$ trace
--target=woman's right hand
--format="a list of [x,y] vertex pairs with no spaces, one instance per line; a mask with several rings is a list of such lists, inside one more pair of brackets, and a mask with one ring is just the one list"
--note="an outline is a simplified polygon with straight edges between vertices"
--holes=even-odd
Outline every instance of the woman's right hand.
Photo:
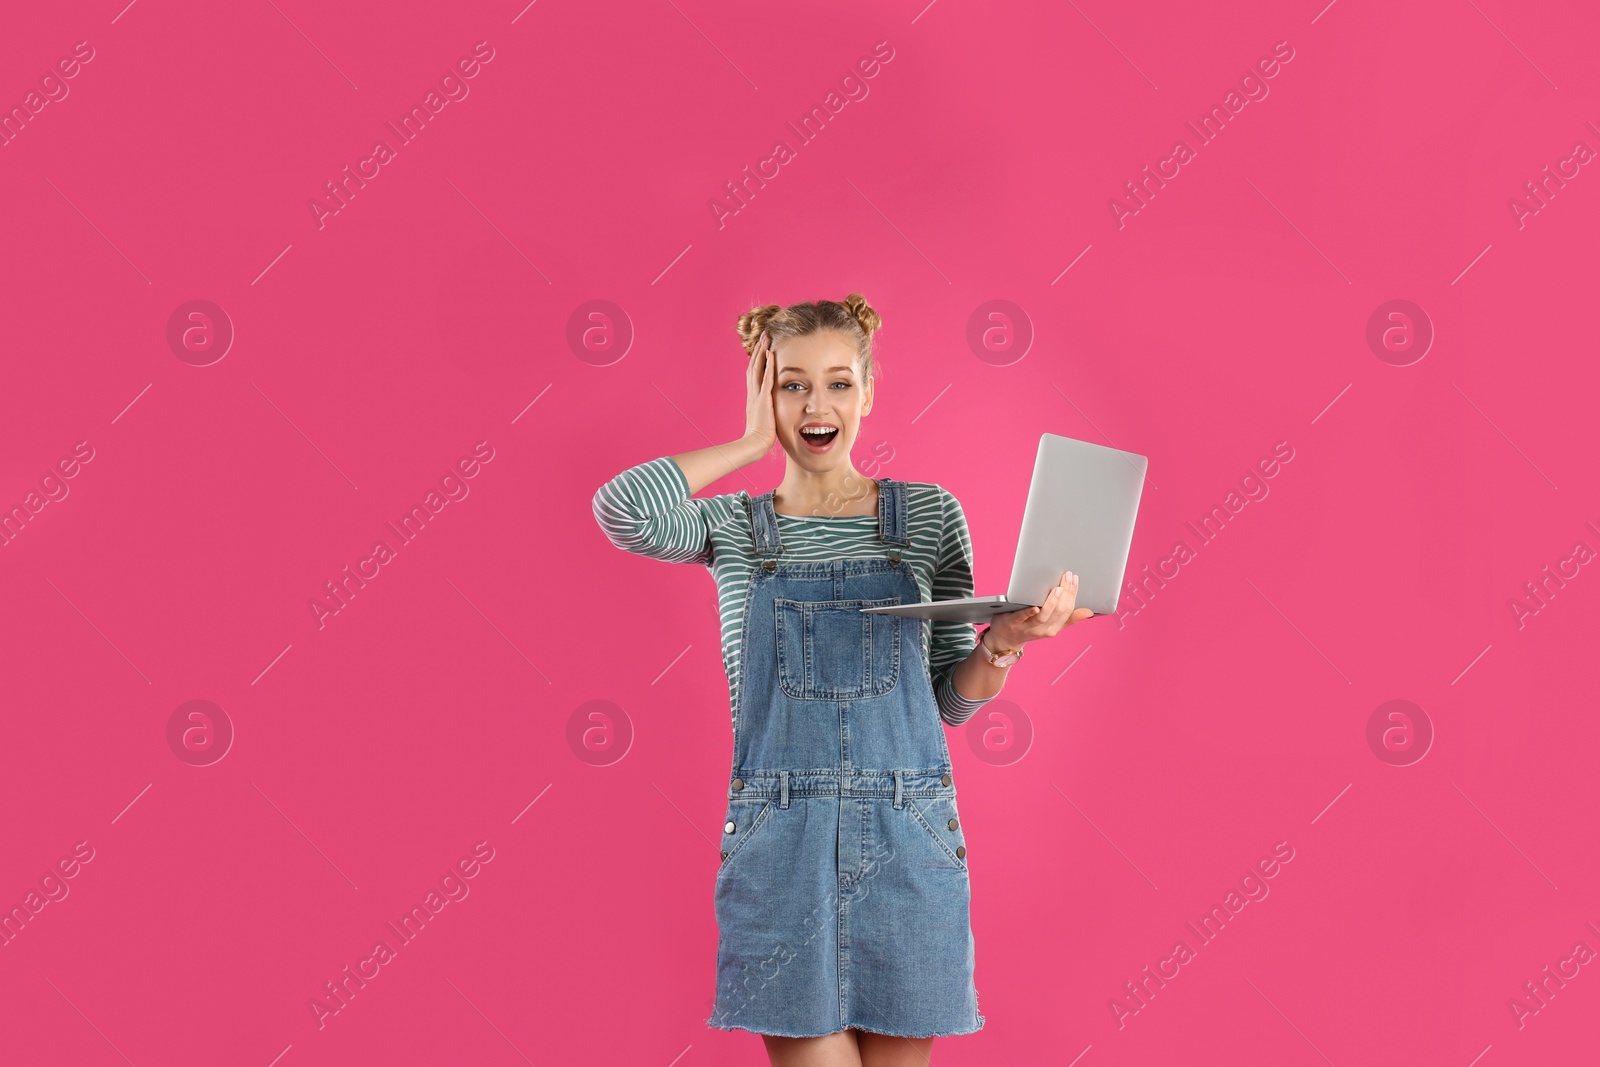
[[763,444],[763,451],[770,448],[776,439],[775,405],[773,384],[776,376],[774,355],[771,350],[767,333],[763,331],[752,351],[747,371],[747,414],[745,438]]

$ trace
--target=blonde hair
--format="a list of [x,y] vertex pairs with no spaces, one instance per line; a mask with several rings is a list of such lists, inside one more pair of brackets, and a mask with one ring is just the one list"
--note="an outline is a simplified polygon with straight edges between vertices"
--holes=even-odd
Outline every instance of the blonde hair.
[[825,330],[837,331],[855,344],[863,381],[873,373],[871,336],[883,325],[881,318],[860,293],[851,293],[842,301],[823,300],[793,304],[786,308],[776,305],[757,306],[739,317],[736,329],[747,354],[752,353],[763,331],[769,334],[769,343],[780,338],[801,336]]

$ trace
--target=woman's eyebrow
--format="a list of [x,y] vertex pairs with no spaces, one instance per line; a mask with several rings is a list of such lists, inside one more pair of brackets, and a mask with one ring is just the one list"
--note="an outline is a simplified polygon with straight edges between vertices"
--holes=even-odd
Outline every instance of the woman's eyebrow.
[[[853,369],[848,366],[833,366],[825,369],[824,373],[828,373],[838,371],[850,371]],[[803,368],[788,366],[780,369],[780,373],[791,371],[798,372],[803,372]]]

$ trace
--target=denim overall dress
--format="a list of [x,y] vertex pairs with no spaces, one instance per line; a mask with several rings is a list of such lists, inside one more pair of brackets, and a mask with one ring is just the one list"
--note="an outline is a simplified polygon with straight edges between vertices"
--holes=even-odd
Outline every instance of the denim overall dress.
[[958,816],[950,756],[922,648],[923,619],[861,612],[860,608],[920,601],[919,587],[901,552],[908,545],[905,482],[882,479],[877,502],[883,558],[783,563],[772,491],[749,500],[753,538],[760,561],[751,571],[742,625],[742,671],[728,802],[714,895],[718,935],[716,1000],[708,1026],[792,1037],[818,1036],[849,1028],[916,1037],[972,1033],[985,1023],[977,1009],[967,853]]

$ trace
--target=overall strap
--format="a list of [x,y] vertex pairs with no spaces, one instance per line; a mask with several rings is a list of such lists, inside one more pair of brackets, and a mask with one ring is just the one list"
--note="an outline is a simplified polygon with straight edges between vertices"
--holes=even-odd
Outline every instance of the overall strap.
[[[906,513],[906,485],[903,481],[892,479],[880,479],[878,507],[880,541],[905,548],[910,545]],[[897,559],[899,553],[892,553]]]
[[[898,563],[901,549],[909,546],[905,482],[893,479],[879,479],[878,511],[880,540],[897,548],[890,553],[893,560]],[[748,499],[753,545],[756,554],[763,558],[766,569],[770,571],[776,567],[776,558],[783,550],[778,530],[777,515],[773,506],[774,489]]]
[[775,493],[775,489],[748,499],[754,549],[757,555],[764,558],[766,569],[771,571],[776,565],[776,558],[782,551],[776,513],[772,503]]

